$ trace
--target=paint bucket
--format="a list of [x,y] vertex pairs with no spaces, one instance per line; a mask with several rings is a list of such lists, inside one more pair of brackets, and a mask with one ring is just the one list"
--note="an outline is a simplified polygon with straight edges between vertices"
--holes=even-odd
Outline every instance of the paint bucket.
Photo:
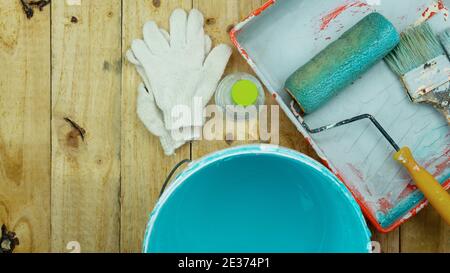
[[269,145],[250,145],[224,150],[213,154],[193,163],[175,179],[163,194],[151,215],[144,241],[143,252],[150,253],[311,253],[352,253],[369,252],[370,234],[360,208],[344,185],[326,168],[314,160],[300,153],[287,149]]

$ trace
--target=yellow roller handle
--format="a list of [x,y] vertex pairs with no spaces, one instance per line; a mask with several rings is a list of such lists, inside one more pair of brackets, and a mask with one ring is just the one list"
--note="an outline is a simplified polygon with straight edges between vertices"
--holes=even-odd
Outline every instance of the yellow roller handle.
[[408,147],[404,147],[398,152],[394,156],[395,159],[404,165],[410,174],[414,181],[416,185],[422,192],[431,204],[442,217],[449,226],[450,224],[450,195],[434,177],[424,168],[419,165],[414,158],[411,151]]

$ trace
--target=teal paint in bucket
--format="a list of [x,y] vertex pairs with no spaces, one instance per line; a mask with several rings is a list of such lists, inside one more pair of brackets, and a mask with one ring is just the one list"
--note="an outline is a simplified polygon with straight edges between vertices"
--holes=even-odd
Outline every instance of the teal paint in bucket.
[[151,216],[144,242],[144,252],[149,253],[301,253],[305,252],[348,253],[369,252],[370,234],[360,209],[348,190],[328,169],[305,155],[286,149],[268,145],[251,145],[225,150],[208,156],[189,166],[169,187],[159,201]]

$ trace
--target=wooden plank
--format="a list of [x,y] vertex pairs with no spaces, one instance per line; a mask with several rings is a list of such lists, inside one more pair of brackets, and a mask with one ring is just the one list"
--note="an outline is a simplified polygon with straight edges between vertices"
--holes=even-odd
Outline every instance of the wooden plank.
[[[254,10],[261,6],[264,1],[258,0],[239,1],[239,0],[220,1],[208,0],[193,0],[194,7],[198,9],[204,14],[206,23],[205,28],[206,33],[212,37],[214,47],[220,43],[225,43],[232,46],[229,35],[229,32],[235,24],[245,18]],[[257,131],[249,130],[250,122],[243,122],[246,129],[245,136],[246,141],[235,141],[238,132],[236,128],[239,122],[234,123],[235,129],[230,132],[223,132],[223,134],[218,133],[218,137],[223,140],[204,140],[193,143],[193,158],[196,159],[213,152],[233,146],[236,146],[248,143],[257,142],[259,137]],[[232,55],[224,75],[227,75],[236,72],[245,72],[253,74],[250,68],[235,49]],[[234,137],[232,141],[225,141],[225,137],[230,135]]]
[[[189,155],[189,147],[185,147],[177,156],[169,159],[163,156],[158,140],[149,135],[137,119],[135,113],[135,90],[139,80],[129,64],[123,67],[122,128],[122,196],[119,200],[119,169],[120,103],[120,23],[120,0],[91,4],[82,0],[82,6],[65,6],[65,1],[54,1],[53,6],[53,160],[53,203],[52,207],[53,251],[65,251],[66,243],[79,240],[83,251],[119,251],[119,201],[122,202],[122,222],[120,236],[121,252],[139,252],[148,214],[157,200],[162,180],[173,165]],[[51,151],[50,58],[50,17],[49,8],[37,13],[30,21],[25,18],[18,0],[6,0],[0,11],[0,59],[6,68],[0,76],[0,195],[0,224],[5,223],[9,229],[17,232],[20,242],[17,252],[45,252],[50,250],[50,181]],[[430,207],[399,230],[384,236],[375,232],[373,240],[380,241],[383,252],[450,252],[450,229]],[[124,50],[130,45],[131,39],[140,36],[142,24],[149,19],[155,19],[165,27],[172,8],[181,7],[191,8],[191,0],[169,1],[123,0],[124,21],[122,28],[124,33],[122,44]],[[214,1],[194,0],[195,6],[206,13],[208,31],[216,42],[229,42],[226,30],[265,1]],[[280,144],[315,157],[315,154],[285,115],[280,114]],[[198,157],[229,146],[225,141],[212,142],[203,141],[194,144],[194,157]],[[240,56],[235,52],[226,73],[250,70]],[[76,123],[87,131],[84,143],[80,138]],[[274,104],[274,100],[268,96],[268,104]],[[68,117],[73,123],[63,119]]]
[[52,84],[53,96],[52,143],[52,252],[66,252],[66,245],[74,240],[80,244],[82,252],[119,252],[120,206],[120,133],[121,59],[121,0],[111,1],[81,1],[79,5],[74,1],[52,1],[52,67],[53,71]]
[[[175,164],[186,158],[190,158],[190,144],[186,145],[172,157],[166,157],[161,148],[159,139],[153,136],[146,130],[137,117],[136,108],[137,87],[141,81],[134,68],[130,63],[124,61],[123,71],[122,120],[122,187],[121,202],[122,206],[121,213],[121,252],[140,252],[147,222],[151,211],[156,203],[163,183],[167,175]],[[129,48],[133,39],[142,37],[142,28],[145,22],[152,20],[156,21],[158,25],[168,30],[169,16],[174,9],[180,7],[190,11],[192,4],[191,0],[150,1],[140,0],[128,0],[123,2],[123,54]]]
[[392,232],[387,234],[383,234],[379,232],[377,232],[373,227],[372,229],[371,227],[373,236],[372,239],[373,242],[377,242],[381,248],[381,253],[399,253],[400,251],[400,229],[398,229]]
[[33,18],[28,20],[22,10],[20,1],[12,0],[2,1],[0,12],[0,58],[3,69],[0,77],[0,225],[5,224],[10,231],[16,232],[20,242],[15,252],[48,252],[50,248],[50,141],[50,15],[48,6],[43,12],[37,12]]
[[401,236],[400,240],[401,244],[401,252],[408,253],[433,253],[437,252],[446,253],[450,253],[450,228],[440,217],[433,208],[429,207],[420,212],[417,216],[401,227]]

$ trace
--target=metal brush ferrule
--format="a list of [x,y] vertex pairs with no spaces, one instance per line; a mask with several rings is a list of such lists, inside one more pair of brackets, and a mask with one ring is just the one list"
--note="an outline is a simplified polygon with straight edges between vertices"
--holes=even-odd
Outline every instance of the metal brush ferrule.
[[421,66],[413,70],[402,76],[402,81],[407,91],[410,98],[413,102],[419,103],[423,102],[422,97],[426,95],[440,87],[449,82],[450,76],[450,62],[446,55],[440,55]]

